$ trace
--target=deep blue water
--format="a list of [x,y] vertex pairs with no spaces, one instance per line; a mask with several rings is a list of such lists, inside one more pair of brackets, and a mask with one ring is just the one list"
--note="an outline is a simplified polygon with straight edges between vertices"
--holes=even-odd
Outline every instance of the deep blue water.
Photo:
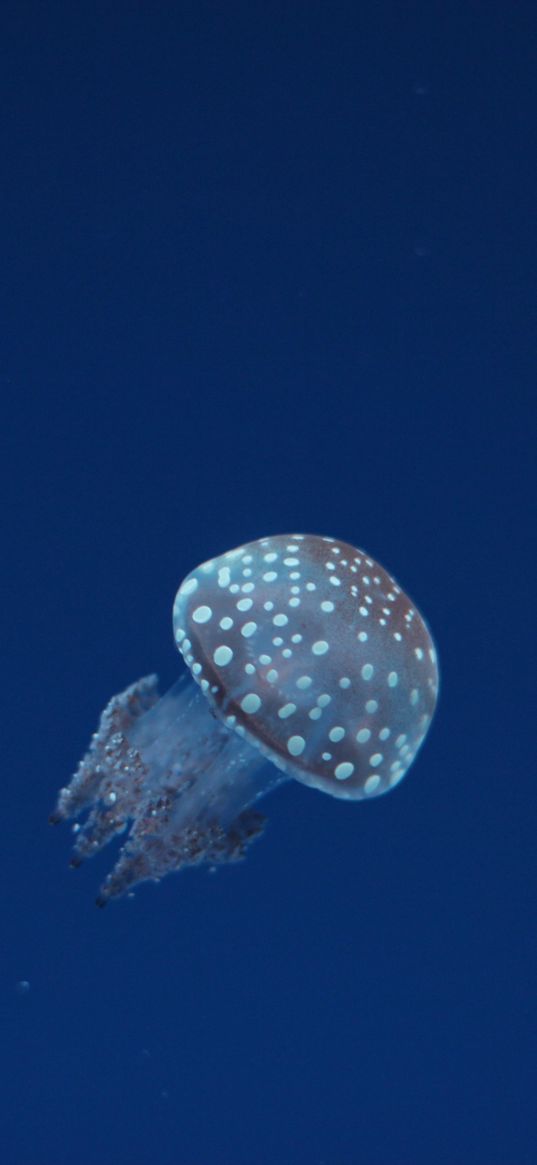
[[[9,0],[1,7],[1,352],[4,665],[1,1153],[3,1165],[355,1165],[529,1165],[535,1160],[535,717],[531,637],[535,601],[530,549],[535,523],[535,9],[525,4],[299,2],[55,3]],[[69,871],[70,829],[46,826],[58,788],[68,780],[110,695],[151,670],[171,685],[182,667],[171,633],[171,607],[178,583],[197,563],[249,539],[290,530],[329,534],[364,547],[396,575],[429,619],[441,655],[442,691],[437,718],[415,766],[396,791],[371,803],[349,805],[292,784],[265,802],[270,827],[241,866],[179,874],[99,912],[93,902],[110,854]]]

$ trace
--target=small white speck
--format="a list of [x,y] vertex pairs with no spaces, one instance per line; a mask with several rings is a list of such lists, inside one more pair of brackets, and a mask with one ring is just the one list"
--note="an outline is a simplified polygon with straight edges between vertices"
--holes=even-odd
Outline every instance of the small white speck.
[[261,699],[256,693],[248,693],[242,700],[240,706],[245,713],[250,714],[257,712],[261,705]]
[[248,638],[252,636],[256,632],[257,628],[257,623],[252,621],[245,623],[241,629],[241,633],[244,638]]
[[370,795],[374,794],[380,784],[380,776],[377,774],[371,774],[366,780],[364,784],[364,790],[366,795]]
[[349,762],[343,762],[336,766],[334,774],[337,780],[347,780],[351,776],[354,771],[354,765]]
[[285,719],[293,714],[296,710],[296,704],[292,703],[286,703],[283,707],[279,709],[278,714],[279,718]]
[[372,767],[377,767],[381,764],[383,759],[383,755],[379,753],[375,753],[369,758],[369,762]]
[[198,580],[195,578],[189,578],[181,585],[179,593],[182,595],[190,595],[197,589],[198,585]]
[[212,616],[212,609],[206,605],[202,605],[195,609],[192,616],[193,620],[196,624],[203,624],[209,621]]
[[397,672],[393,671],[388,674],[388,687],[392,688],[396,687],[398,683],[398,676]]
[[356,739],[359,744],[363,744],[367,742],[370,738],[371,734],[370,730],[366,729],[361,729],[356,735]]
[[217,666],[223,667],[230,663],[233,657],[233,651],[228,645],[222,645],[217,647],[213,654],[213,659]]
[[371,664],[365,664],[361,670],[361,675],[363,679],[367,681],[371,679],[373,675],[374,669]]
[[243,598],[238,601],[236,605],[237,609],[242,612],[246,612],[251,608],[253,604],[253,600],[249,598]]
[[311,650],[313,654],[317,656],[321,656],[325,654],[329,649],[329,644],[324,640],[320,640],[315,642],[312,646]]
[[301,755],[304,750],[306,742],[302,736],[298,735],[294,735],[289,738],[287,742],[287,748],[291,756],[295,757]]
[[306,675],[302,675],[296,682],[296,686],[301,690],[305,690],[309,688],[313,682],[311,677]]
[[329,738],[331,742],[336,743],[340,741],[344,738],[345,734],[345,729],[341,726],[336,726],[330,730],[329,734]]

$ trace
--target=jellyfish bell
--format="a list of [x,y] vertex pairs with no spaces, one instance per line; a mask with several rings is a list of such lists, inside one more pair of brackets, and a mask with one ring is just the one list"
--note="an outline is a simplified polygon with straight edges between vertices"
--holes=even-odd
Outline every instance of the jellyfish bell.
[[68,787],[60,791],[54,822],[90,812],[76,834],[74,864],[96,852],[116,834],[129,830],[115,867],[100,891],[99,905],[140,883],[192,864],[237,861],[264,827],[255,803],[280,782],[292,778],[344,800],[370,799],[390,790],[401,781],[427,734],[438,692],[438,669],[433,641],[421,614],[389,574],[364,552],[336,539],[307,535],[278,535],[248,543],[199,566],[181,583],[173,608],[174,638],[195,683],[183,678],[160,698],[156,676],[143,679],[109,702],[88,751]]

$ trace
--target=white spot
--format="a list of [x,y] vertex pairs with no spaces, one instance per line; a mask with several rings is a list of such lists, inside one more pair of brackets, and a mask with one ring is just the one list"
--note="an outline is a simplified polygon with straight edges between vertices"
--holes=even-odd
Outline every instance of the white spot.
[[331,697],[328,693],[323,693],[318,697],[317,701],[316,701],[319,707],[323,708],[327,706],[331,703]]
[[343,762],[338,764],[335,770],[334,774],[337,780],[347,780],[351,776],[354,771],[354,765],[349,762]]
[[374,669],[371,664],[365,664],[361,670],[361,675],[363,679],[367,681],[371,679],[373,675]]
[[252,592],[255,588],[255,587],[254,583],[248,582],[249,583],[244,583],[240,588],[243,593],[247,594]]
[[266,601],[263,605],[264,609],[267,611],[272,611],[274,607],[274,603],[271,601]]
[[296,686],[301,690],[307,690],[311,685],[313,681],[311,677],[306,675],[302,675],[296,682]]
[[296,607],[300,606],[300,599],[298,598],[291,598],[288,605],[291,607]]
[[277,573],[274,571],[271,571],[264,573],[262,577],[265,582],[271,582],[277,579]]
[[295,566],[299,565],[299,560],[296,558],[292,557],[288,557],[283,560],[285,565],[288,566]]
[[339,684],[340,688],[344,689],[348,689],[351,685],[351,680],[347,677],[343,677],[339,680]]
[[288,703],[278,710],[278,715],[280,719],[285,719],[293,714],[296,710],[296,704],[292,703]]
[[276,669],[272,669],[268,672],[266,677],[269,683],[275,683],[278,679],[278,673]]
[[368,638],[368,634],[363,631],[358,634],[358,640],[361,642],[366,642]]
[[364,744],[370,739],[371,733],[369,729],[361,729],[356,735],[356,739],[359,744]]
[[257,623],[252,621],[245,623],[241,629],[241,633],[244,638],[248,638],[252,636],[256,632],[257,628]]
[[322,709],[315,706],[309,713],[309,718],[313,720],[317,720],[321,717],[322,713]]
[[321,610],[326,613],[330,613],[334,611],[336,605],[331,601],[326,600],[321,603]]
[[330,730],[329,735],[330,740],[335,743],[340,741],[344,738],[345,734],[345,729],[341,726],[336,726]]
[[274,616],[272,621],[274,625],[280,627],[285,626],[288,622],[288,617],[284,614],[278,614]]
[[369,613],[367,608],[363,606],[359,606],[359,613],[364,617],[368,616],[368,612]]
[[213,659],[217,666],[223,667],[229,664],[233,657],[233,651],[228,645],[222,645],[217,647],[213,654]]
[[268,563],[271,563],[275,561],[278,557],[277,553],[272,552],[265,555],[264,556],[264,561]]
[[290,737],[287,743],[287,748],[291,756],[295,757],[301,755],[304,750],[306,742],[302,736],[298,735],[295,735]]
[[419,693],[417,689],[412,689],[410,696],[409,701],[412,706],[414,706],[418,703],[419,699]]
[[419,647],[418,647],[413,650],[418,660],[422,660],[423,658],[423,650]]
[[377,774],[371,774],[366,780],[364,784],[364,790],[367,795],[371,795],[376,792],[377,789],[380,784],[380,776]]
[[256,673],[256,669],[254,665],[250,663],[247,663],[244,668],[245,673],[249,675],[257,674]]
[[218,574],[218,585],[223,588],[228,586],[230,582],[231,578],[229,568],[225,567],[219,569]]
[[198,587],[198,580],[193,577],[186,580],[182,585],[179,592],[182,595],[189,595],[193,593]]
[[225,630],[229,630],[233,625],[233,619],[228,616],[224,616],[220,621],[219,625],[221,629]]
[[378,702],[375,700],[368,700],[365,705],[366,712],[369,714],[374,714],[378,709]]
[[281,637],[273,637],[272,642],[274,646],[279,647],[283,645],[284,641]]
[[377,767],[381,764],[383,759],[383,755],[379,753],[375,753],[369,758],[369,762],[372,767]]
[[243,598],[238,601],[236,605],[238,610],[242,612],[246,612],[251,608],[253,604],[253,600],[249,598]]
[[261,706],[261,699],[256,693],[248,693],[242,700],[240,706],[245,713],[250,714],[257,712]]
[[338,587],[342,584],[341,583],[339,578],[333,575],[329,577],[329,580],[330,584],[334,586]]
[[396,687],[398,683],[398,676],[397,672],[393,671],[388,674],[388,687],[392,688]]
[[325,654],[329,649],[329,644],[324,640],[320,640],[315,642],[312,646],[311,650],[313,654],[317,656],[321,656]]
[[259,658],[259,662],[263,665],[267,665],[271,663],[272,659],[269,655],[265,654],[261,654]]
[[198,624],[203,624],[209,621],[212,616],[212,609],[206,605],[202,605],[195,609],[192,616],[194,622]]
[[383,741],[385,741],[390,737],[391,733],[390,729],[388,727],[384,727],[379,733],[379,739]]

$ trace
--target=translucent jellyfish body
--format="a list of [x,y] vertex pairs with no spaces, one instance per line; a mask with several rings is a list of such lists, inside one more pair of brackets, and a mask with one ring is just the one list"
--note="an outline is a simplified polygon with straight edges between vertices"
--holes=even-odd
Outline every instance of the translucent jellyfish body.
[[236,861],[263,829],[264,819],[253,806],[273,787],[290,777],[344,800],[370,799],[395,787],[405,774],[428,732],[437,699],[438,673],[434,643],[421,614],[388,573],[365,553],[335,539],[308,535],[279,535],[246,544],[199,566],[181,584],[173,608],[175,641],[191,673],[160,698],[156,676],[142,679],[109,702],[87,752],[68,787],[61,789],[52,821],[77,819],[73,864],[77,865],[117,834],[128,833],[117,862],[100,891],[100,905],[140,883],[193,864]]

